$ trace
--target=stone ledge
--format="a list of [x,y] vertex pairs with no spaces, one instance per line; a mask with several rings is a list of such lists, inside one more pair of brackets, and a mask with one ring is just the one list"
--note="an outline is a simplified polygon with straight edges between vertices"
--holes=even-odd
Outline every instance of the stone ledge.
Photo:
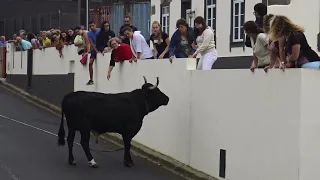
[[[147,147],[133,140],[132,141],[132,146],[131,148],[137,155],[162,167],[180,175],[188,179],[197,180],[217,180],[217,179],[197,170],[194,169],[189,166],[182,163],[172,158]],[[30,101],[34,103],[42,108],[52,112],[56,114],[61,114],[61,108],[54,105],[31,94],[26,92],[23,90],[13,85],[3,81],[0,81],[0,84],[5,88]],[[112,133],[106,133],[100,136],[104,140],[108,141],[119,146],[123,147],[122,139],[120,135]]]

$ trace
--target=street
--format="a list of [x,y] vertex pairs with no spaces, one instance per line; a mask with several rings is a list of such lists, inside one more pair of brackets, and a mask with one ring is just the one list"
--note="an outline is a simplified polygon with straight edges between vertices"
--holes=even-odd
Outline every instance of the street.
[[[90,180],[98,179],[121,180],[182,180],[185,179],[150,162],[136,156],[132,152],[132,157],[135,163],[134,168],[125,168],[122,163],[123,157],[123,150],[115,152],[99,152],[91,151],[100,168],[93,169],[89,167],[86,157],[80,145],[74,145],[74,155],[77,162],[77,166],[69,166],[67,162],[68,153],[67,146],[57,147],[57,137],[54,135],[57,134],[60,121],[60,117],[53,114],[24,100],[0,86],[0,179],[3,180]],[[99,144],[95,144],[95,139],[91,137],[91,148],[104,150],[109,149],[117,149],[118,147],[110,143],[100,141]],[[75,142],[79,142],[80,135],[77,131]]]

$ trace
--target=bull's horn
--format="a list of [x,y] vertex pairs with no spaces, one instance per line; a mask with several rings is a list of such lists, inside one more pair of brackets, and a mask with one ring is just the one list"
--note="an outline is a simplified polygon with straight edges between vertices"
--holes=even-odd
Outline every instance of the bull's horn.
[[145,83],[147,83],[147,80],[145,76],[143,76]]
[[159,77],[157,77],[157,81],[156,84],[148,88],[151,90],[156,89],[158,87],[159,83]]

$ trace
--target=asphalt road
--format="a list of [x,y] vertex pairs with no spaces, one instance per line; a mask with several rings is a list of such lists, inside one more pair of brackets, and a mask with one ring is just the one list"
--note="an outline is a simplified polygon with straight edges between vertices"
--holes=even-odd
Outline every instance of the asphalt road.
[[[97,152],[91,151],[100,168],[93,169],[89,167],[86,157],[81,147],[77,145],[74,146],[74,154],[77,165],[72,167],[68,165],[67,160],[68,151],[67,146],[57,147],[57,137],[49,133],[57,134],[60,121],[59,117],[28,102],[6,90],[0,86],[0,179],[4,180],[96,180],[108,179],[110,180],[183,180],[183,178],[139,157],[132,155],[135,165],[133,168],[125,168],[122,163],[123,155],[123,151],[113,152]],[[111,149],[118,148],[114,145],[101,141],[98,145],[94,144],[94,140],[92,137],[91,148],[100,149]],[[76,138],[76,142],[79,142],[80,135],[77,131]],[[43,133],[40,129],[47,131]],[[33,128],[27,125],[33,126]],[[21,122],[26,124],[18,123]]]

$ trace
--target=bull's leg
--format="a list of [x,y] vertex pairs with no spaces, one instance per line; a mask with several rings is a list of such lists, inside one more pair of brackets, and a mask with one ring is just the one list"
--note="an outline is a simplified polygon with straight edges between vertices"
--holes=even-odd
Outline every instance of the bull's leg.
[[132,160],[130,152],[131,146],[131,142],[132,138],[126,135],[121,136],[123,137],[124,147],[125,150],[124,155],[124,166],[126,167],[130,167],[134,166],[133,160]]
[[73,128],[68,128],[68,134],[67,138],[68,146],[69,154],[68,161],[70,165],[76,165],[76,161],[74,160],[73,151],[73,146],[76,130]]
[[86,155],[89,162],[88,162],[91,167],[97,168],[98,166],[94,159],[93,158],[92,154],[91,154],[89,145],[90,137],[90,131],[80,131],[81,135],[81,139],[80,144],[81,144]]

